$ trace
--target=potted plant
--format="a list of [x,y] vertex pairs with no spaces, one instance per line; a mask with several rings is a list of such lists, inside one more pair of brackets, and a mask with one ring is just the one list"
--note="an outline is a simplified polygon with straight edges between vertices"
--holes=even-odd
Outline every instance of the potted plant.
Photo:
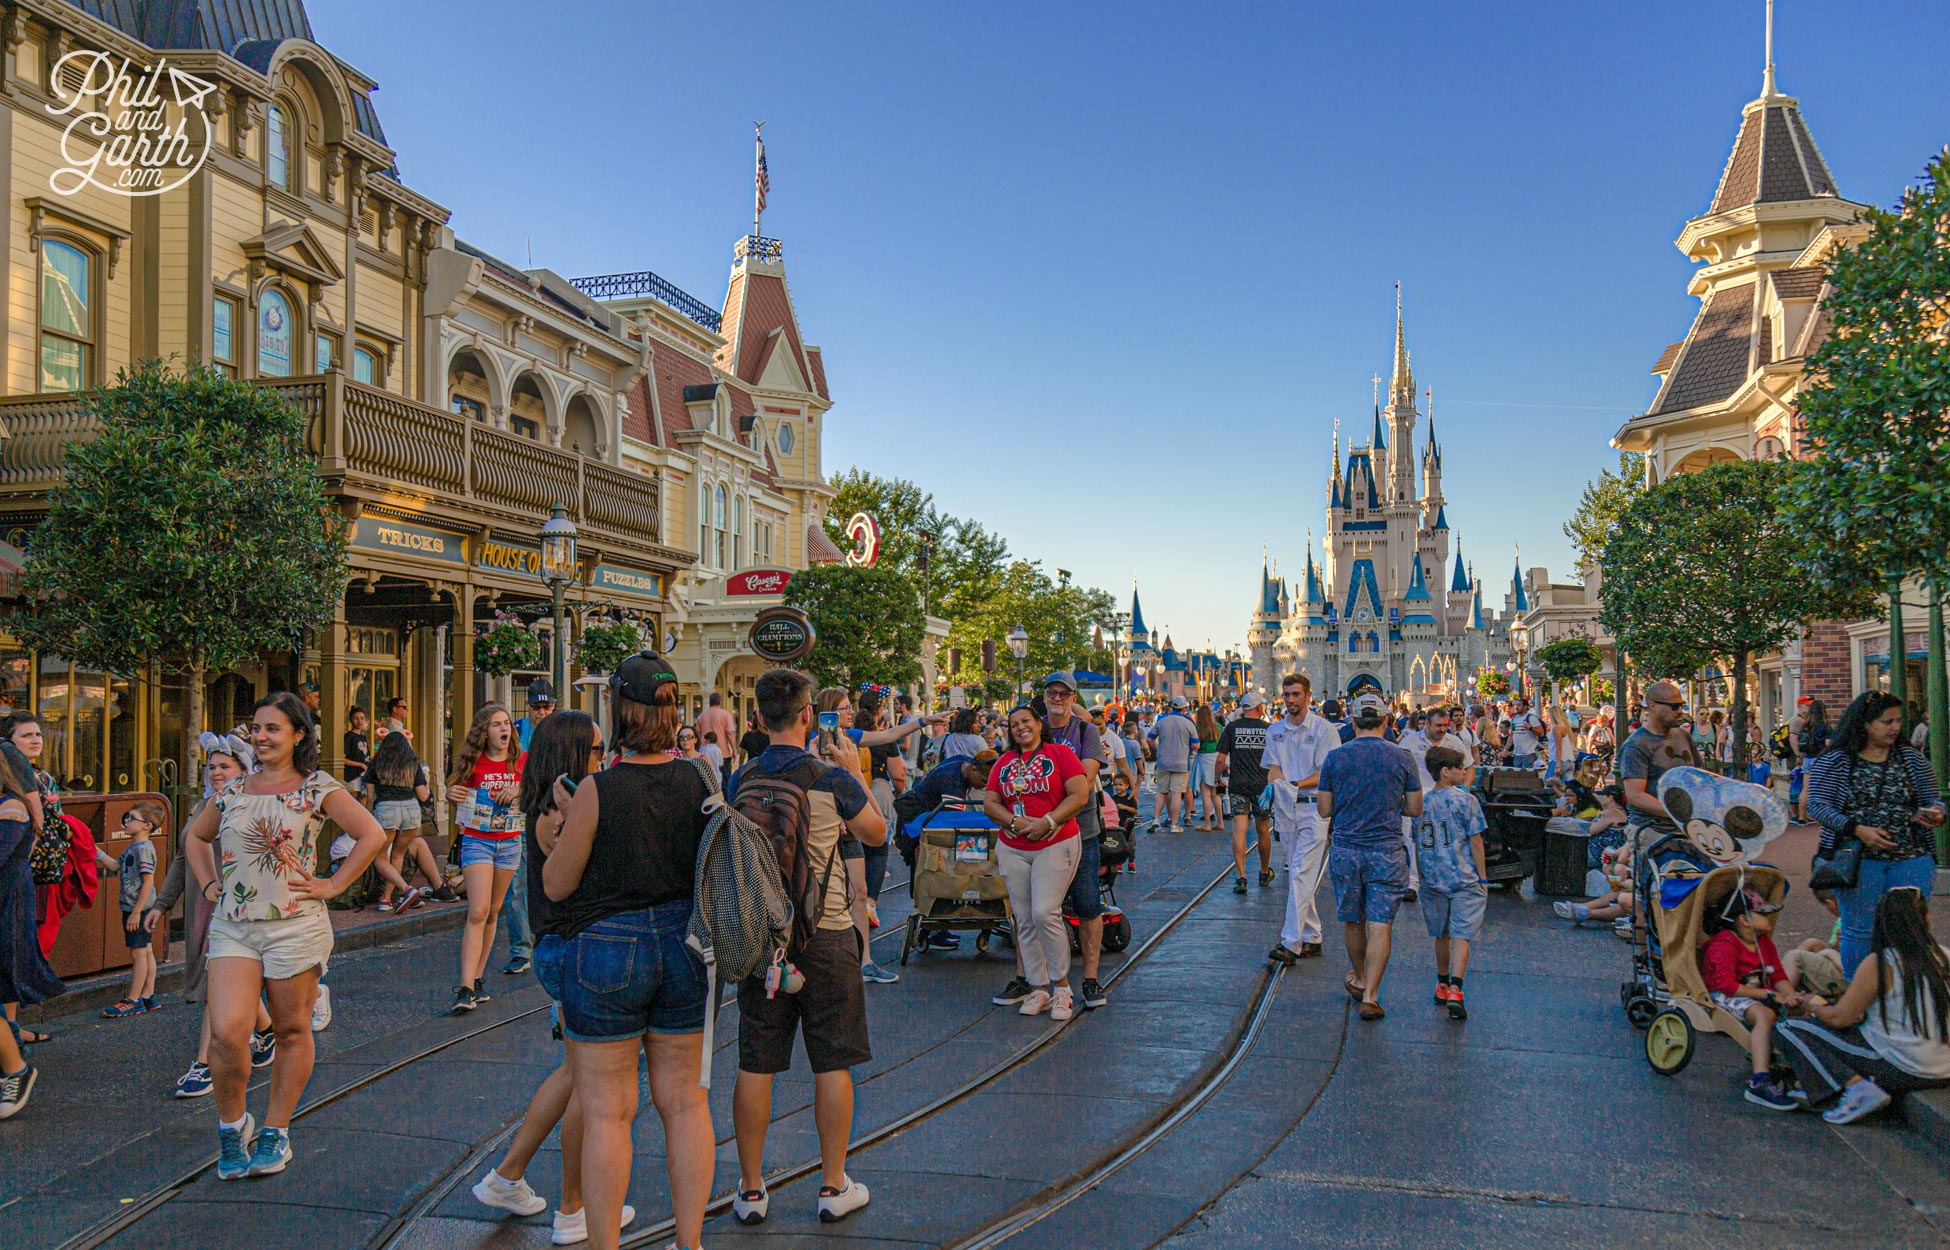
[[578,655],[584,670],[594,673],[611,673],[625,659],[643,649],[645,641],[637,622],[622,618],[592,620],[584,625]]
[[503,677],[516,670],[538,668],[543,658],[543,645],[538,635],[514,613],[497,610],[492,624],[477,632],[475,647],[475,669],[488,677]]

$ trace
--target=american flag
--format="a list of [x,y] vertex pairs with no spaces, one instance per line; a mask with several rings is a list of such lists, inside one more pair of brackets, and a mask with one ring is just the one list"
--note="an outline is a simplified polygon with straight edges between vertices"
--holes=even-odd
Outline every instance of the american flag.
[[769,175],[762,136],[757,139],[757,151],[755,181],[756,207],[761,214],[766,207],[769,188]]

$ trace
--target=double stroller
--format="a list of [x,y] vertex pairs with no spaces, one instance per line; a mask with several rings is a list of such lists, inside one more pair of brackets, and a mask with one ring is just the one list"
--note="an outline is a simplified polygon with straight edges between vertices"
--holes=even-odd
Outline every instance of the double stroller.
[[1718,866],[1700,856],[1683,834],[1669,834],[1649,844],[1635,859],[1633,898],[1633,978],[1619,987],[1625,1014],[1634,1027],[1645,1029],[1645,1053],[1651,1068],[1663,1075],[1676,1075],[1692,1061],[1699,1033],[1724,1033],[1746,1049],[1750,1047],[1747,1025],[1710,1001],[1697,957],[1705,943],[1707,918],[1719,915],[1734,891],[1751,888],[1770,903],[1780,904],[1789,889],[1783,872],[1771,866],[1747,863]]

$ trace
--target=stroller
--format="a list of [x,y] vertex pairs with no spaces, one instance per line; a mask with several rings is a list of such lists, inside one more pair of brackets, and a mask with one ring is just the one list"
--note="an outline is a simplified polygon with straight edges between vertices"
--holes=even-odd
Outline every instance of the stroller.
[[1776,867],[1752,863],[1713,867],[1691,851],[1684,836],[1674,834],[1652,843],[1634,865],[1633,979],[1619,987],[1625,1012],[1633,1026],[1646,1029],[1645,1052],[1649,1065],[1662,1075],[1675,1076],[1692,1061],[1699,1033],[1723,1033],[1748,1049],[1750,1036],[1744,1023],[1710,1001],[1698,961],[1707,918],[1718,914],[1734,890],[1753,889],[1770,903],[1780,903],[1789,889],[1784,874]]
[[906,923],[899,963],[904,966],[915,949],[926,949],[928,934],[956,930],[976,930],[976,953],[985,954],[995,934],[1013,940],[1013,920],[1007,888],[996,861],[997,831],[977,804],[950,798],[908,823],[901,835],[903,854],[911,846],[913,908]]
[[[1118,875],[1135,857],[1135,822],[1123,819],[1123,809],[1112,796],[1102,795],[1108,802],[1102,814],[1103,828],[1099,843],[1098,887],[1103,904],[1103,949],[1112,953],[1124,951],[1129,945],[1132,934],[1130,921],[1116,900],[1115,882]],[[1082,920],[1069,905],[1067,894],[1063,914],[1073,954],[1081,951]],[[1135,814],[1135,803],[1130,811]]]

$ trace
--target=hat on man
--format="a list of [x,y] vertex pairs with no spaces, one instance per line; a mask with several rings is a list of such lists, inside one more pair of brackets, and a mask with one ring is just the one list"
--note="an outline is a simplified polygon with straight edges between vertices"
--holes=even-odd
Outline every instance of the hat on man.
[[1074,694],[1077,689],[1077,681],[1073,672],[1065,670],[1051,672],[1044,680],[1044,686],[1061,685]]
[[1812,704],[1814,701],[1813,697],[1805,694],[1798,697],[1796,701],[1797,706],[1806,706]]
[[1240,704],[1240,710],[1244,712],[1264,706],[1265,701],[1263,696],[1256,692],[1250,692],[1245,695]]
[[620,663],[610,678],[610,687],[613,692],[636,702],[647,704],[653,702],[656,694],[663,686],[677,684],[678,680],[667,661],[661,655],[646,651],[630,656]]
[[526,698],[529,705],[542,704],[554,705],[555,697],[551,682],[546,678],[537,678],[530,682],[527,688]]
[[1172,697],[1171,706],[1174,710],[1185,710],[1189,705],[1188,699],[1183,694]]
[[1350,705],[1350,715],[1357,727],[1370,729],[1382,726],[1388,715],[1388,706],[1386,700],[1372,691],[1364,691],[1353,699]]

